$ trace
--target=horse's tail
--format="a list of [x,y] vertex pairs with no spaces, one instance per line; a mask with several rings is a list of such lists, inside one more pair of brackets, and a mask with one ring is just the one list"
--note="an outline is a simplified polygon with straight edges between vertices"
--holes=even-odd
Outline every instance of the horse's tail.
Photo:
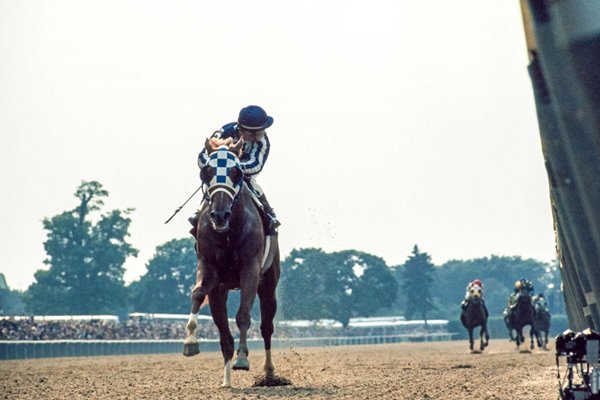
[[200,310],[201,309],[205,306],[209,304],[209,298],[207,294],[205,298],[205,299],[200,306]]

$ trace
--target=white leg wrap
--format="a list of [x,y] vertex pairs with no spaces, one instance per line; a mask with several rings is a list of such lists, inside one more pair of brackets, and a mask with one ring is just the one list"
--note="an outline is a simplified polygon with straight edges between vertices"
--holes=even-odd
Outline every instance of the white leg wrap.
[[264,371],[267,373],[272,373],[274,370],[274,366],[272,361],[271,350],[266,350],[265,352],[265,356]]
[[225,364],[224,371],[224,378],[223,382],[222,387],[231,387],[231,360],[230,360]]
[[190,335],[194,335],[196,330],[198,326],[198,320],[197,318],[198,314],[196,314],[190,313],[190,316],[187,324],[186,325],[187,334]]

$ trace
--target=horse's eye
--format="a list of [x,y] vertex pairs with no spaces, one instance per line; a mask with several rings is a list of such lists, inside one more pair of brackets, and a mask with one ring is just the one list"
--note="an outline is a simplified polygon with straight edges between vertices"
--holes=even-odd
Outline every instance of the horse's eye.
[[215,173],[214,168],[209,166],[206,166],[201,169],[200,174],[200,178],[203,183],[207,184],[211,183],[210,182],[213,178]]

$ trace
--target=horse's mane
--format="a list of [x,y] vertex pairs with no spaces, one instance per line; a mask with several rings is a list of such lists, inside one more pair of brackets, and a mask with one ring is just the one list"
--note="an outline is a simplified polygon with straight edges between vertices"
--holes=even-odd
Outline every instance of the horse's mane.
[[228,147],[228,148],[232,146],[234,144],[232,138],[220,139],[222,138],[210,138],[209,140],[209,144],[213,150],[217,150],[219,146],[224,145]]

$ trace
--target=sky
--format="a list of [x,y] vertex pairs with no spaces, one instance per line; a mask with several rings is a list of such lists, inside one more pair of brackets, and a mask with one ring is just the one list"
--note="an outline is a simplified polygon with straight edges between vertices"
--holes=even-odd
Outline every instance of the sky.
[[494,255],[520,256],[548,262],[556,258],[548,189],[531,86],[527,71],[527,54],[518,1],[468,0],[346,0],[287,2],[272,0],[206,2],[202,1],[81,0],[29,1],[0,0],[0,269],[12,289],[25,290],[34,280],[34,272],[45,267],[43,220],[76,206],[75,190],[82,181],[98,180],[110,194],[103,210],[134,208],[129,240],[139,251],[138,257],[127,259],[125,278],[128,283],[143,274],[158,245],[188,235],[188,219],[201,200],[197,195],[168,225],[163,222],[199,187],[197,156],[207,136],[224,124],[236,120],[240,109],[251,104],[261,105],[275,120],[268,133],[272,145],[270,156],[258,179],[282,223],[279,240],[283,258],[294,248],[319,247],[328,252],[354,248],[383,258],[390,267],[405,262],[415,244],[438,265],[452,259],[469,259]]

